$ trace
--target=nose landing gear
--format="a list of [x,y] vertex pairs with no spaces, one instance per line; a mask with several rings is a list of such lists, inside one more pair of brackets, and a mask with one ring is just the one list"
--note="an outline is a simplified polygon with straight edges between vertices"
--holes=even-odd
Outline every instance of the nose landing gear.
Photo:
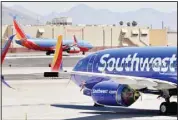
[[47,50],[46,55],[50,55],[51,53],[52,52],[48,51]]

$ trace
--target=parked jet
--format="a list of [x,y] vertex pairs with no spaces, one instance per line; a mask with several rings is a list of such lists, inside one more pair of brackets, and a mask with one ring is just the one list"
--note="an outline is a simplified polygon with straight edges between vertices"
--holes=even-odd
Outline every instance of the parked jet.
[[[171,96],[177,96],[177,47],[125,47],[127,48],[111,49],[103,50],[89,55],[86,57],[78,61],[78,62],[71,72],[65,72],[61,71],[59,72],[53,71],[45,77],[55,77],[59,74],[67,74],[71,75],[71,79],[83,90],[83,94],[92,97],[94,102],[94,106],[102,106],[106,105],[111,106],[123,106],[127,107],[133,104],[140,97],[140,93],[144,93],[155,94],[165,99],[165,101],[160,106],[160,113],[163,114],[173,113],[177,113],[177,102],[171,102],[170,100]],[[59,54],[58,58],[62,58],[62,53],[59,48]],[[59,60],[60,62],[63,60]]]
[[[16,36],[18,40],[16,40],[16,43],[25,47],[29,49],[37,50],[42,51],[46,51],[46,55],[48,55],[53,54],[55,50],[55,46],[57,41],[56,39],[51,39],[37,38],[33,38],[25,34],[25,33],[20,27],[16,20],[16,17],[14,16],[13,22],[16,33]],[[75,40],[64,40],[63,43],[63,51],[66,51],[68,53],[77,53],[82,52],[83,55],[88,51],[94,47],[88,42],[84,40],[77,41],[74,35]]]
[[[11,35],[13,36],[10,36],[8,40],[6,41],[5,45],[2,50],[1,55],[1,66],[3,62],[7,53],[13,39],[15,35]],[[10,88],[12,88],[9,84],[5,82],[4,77],[5,76],[1,75],[1,80],[4,84]]]

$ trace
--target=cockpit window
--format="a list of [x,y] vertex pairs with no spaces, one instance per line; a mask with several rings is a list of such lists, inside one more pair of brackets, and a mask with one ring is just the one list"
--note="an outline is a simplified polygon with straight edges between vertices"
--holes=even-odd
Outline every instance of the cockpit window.
[[81,61],[83,60],[79,61],[78,66],[79,67],[82,65],[83,61]]
[[75,71],[86,71],[87,66],[88,62],[88,59],[84,58],[86,59],[81,59],[76,65],[74,68]]

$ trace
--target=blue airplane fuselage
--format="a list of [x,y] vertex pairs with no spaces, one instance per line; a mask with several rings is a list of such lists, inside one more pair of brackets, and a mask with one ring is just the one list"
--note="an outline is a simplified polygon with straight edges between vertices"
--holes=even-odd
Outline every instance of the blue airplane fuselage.
[[[76,65],[73,70],[74,71],[91,72],[98,73],[102,73],[102,72],[110,74],[131,76],[142,77],[148,78],[157,79],[173,83],[177,85],[177,47],[128,47],[124,48],[120,48],[103,50],[92,54],[80,60]],[[105,77],[95,77],[93,76],[91,77],[83,75],[72,75],[72,80],[79,86],[81,86],[85,81],[85,87],[89,89],[92,89],[94,85],[95,85],[100,82],[104,81],[108,81],[109,79]]]
[[[28,38],[28,41],[30,41],[37,45],[41,47],[47,48],[47,47],[51,48],[49,47],[54,47],[56,44],[57,40],[55,39],[46,39],[32,38]],[[90,49],[94,47],[88,42],[84,40],[78,40],[78,46]],[[72,40],[63,40],[63,45],[69,45],[73,44],[74,41]],[[16,40],[16,43],[20,45],[22,45],[22,42],[18,40]]]

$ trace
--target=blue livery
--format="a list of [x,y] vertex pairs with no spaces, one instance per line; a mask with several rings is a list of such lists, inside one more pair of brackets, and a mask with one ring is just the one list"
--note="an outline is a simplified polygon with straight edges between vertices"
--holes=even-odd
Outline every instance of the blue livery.
[[[95,103],[95,104],[99,105],[122,106],[129,106],[133,104],[140,96],[140,92],[151,91],[156,90],[158,95],[164,98],[166,102],[163,102],[160,106],[160,111],[162,114],[166,114],[176,110],[175,106],[175,102],[170,102],[169,98],[173,95],[177,95],[177,47],[125,47],[121,48],[109,49],[104,50],[91,54],[84,58],[78,61],[76,65],[73,69],[74,72],[71,74],[71,78],[77,85],[83,89],[83,95],[91,96]],[[132,84],[120,84],[126,79],[131,82],[135,81],[142,84],[137,84],[135,89]],[[118,79],[120,79],[121,83],[117,83]]]

